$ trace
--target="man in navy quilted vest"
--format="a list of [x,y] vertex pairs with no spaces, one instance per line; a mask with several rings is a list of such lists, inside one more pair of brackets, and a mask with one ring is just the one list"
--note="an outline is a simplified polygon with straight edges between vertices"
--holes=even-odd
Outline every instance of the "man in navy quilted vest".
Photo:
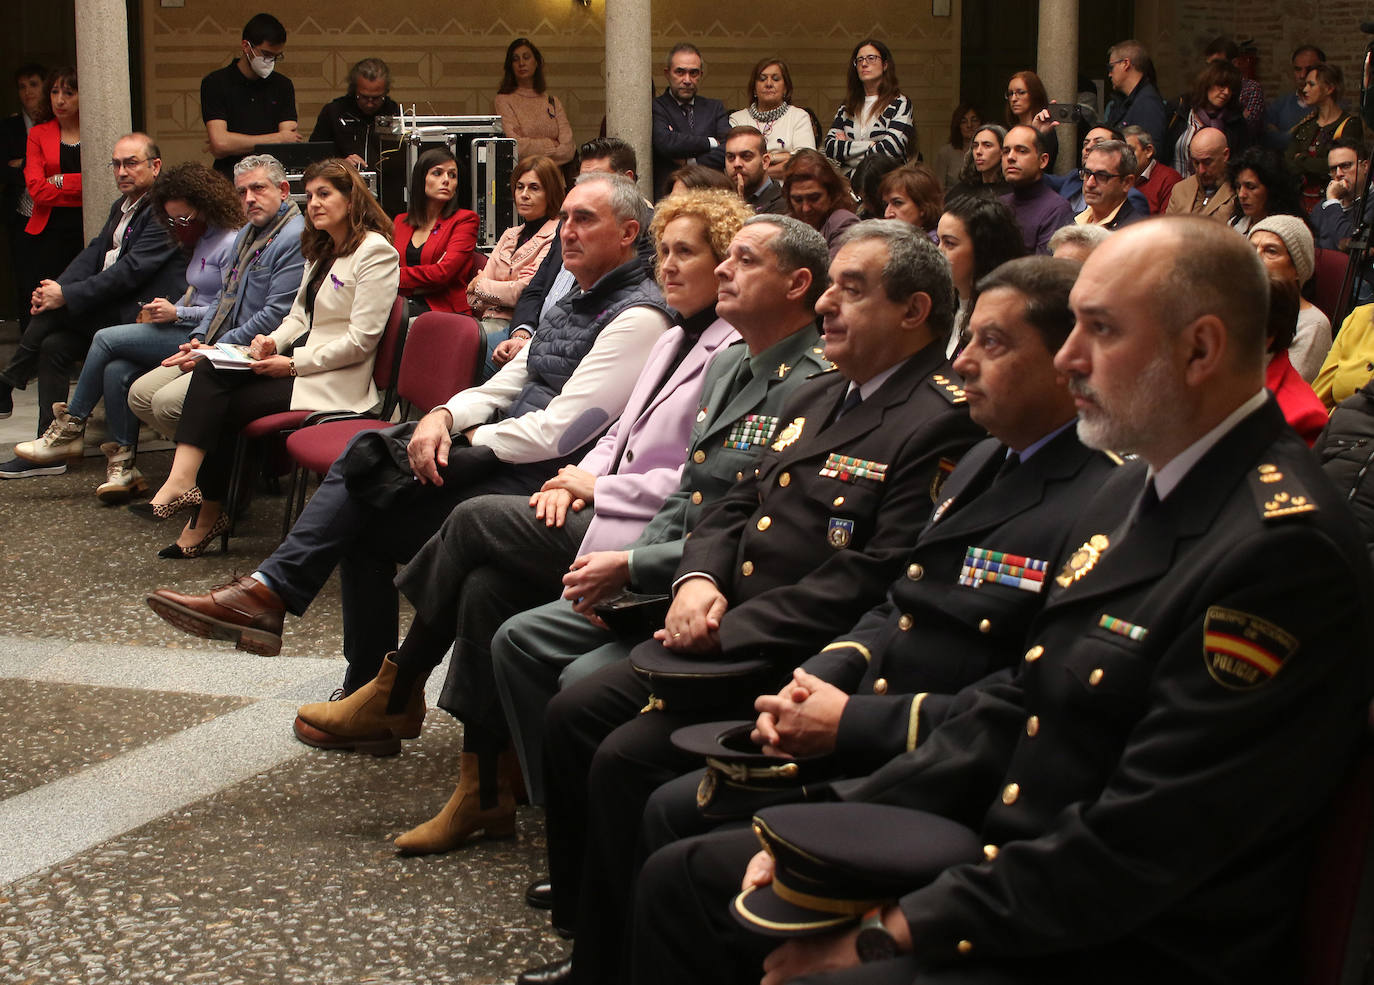
[[[439,527],[456,504],[472,496],[489,493],[531,493],[566,463],[576,462],[621,413],[649,351],[670,323],[661,295],[635,253],[644,205],[634,183],[621,175],[583,174],[563,204],[561,238],[564,262],[579,287],[543,315],[535,339],[483,386],[463,390],[418,421],[357,439],[336,462],[285,541],[255,572],[198,596],[162,589],[147,597],[150,607],[173,625],[195,635],[235,641],[240,649],[272,656],[280,651],[284,612],[302,615],[336,566],[342,570],[345,652],[353,668],[357,633],[350,631],[351,614],[384,605],[398,612],[394,574]],[[345,687],[367,682],[374,669]]]

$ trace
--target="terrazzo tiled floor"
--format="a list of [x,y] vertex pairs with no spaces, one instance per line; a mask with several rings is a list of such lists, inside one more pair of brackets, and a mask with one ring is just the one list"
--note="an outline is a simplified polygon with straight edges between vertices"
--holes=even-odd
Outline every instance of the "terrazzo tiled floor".
[[[523,905],[522,889],[543,867],[542,814],[521,808],[517,839],[479,844],[447,856],[406,860],[395,855],[387,839],[431,815],[451,792],[460,742],[459,726],[442,713],[430,714],[423,737],[392,758],[321,753],[296,743],[289,728],[297,704],[326,697],[342,676],[338,584],[332,581],[304,619],[288,619],[283,657],[258,658],[174,632],[148,610],[141,597],[159,584],[202,589],[251,568],[276,545],[282,500],[260,496],[228,555],[171,563],[154,556],[176,531],[97,504],[90,493],[102,477],[98,459],[87,459],[64,476],[0,483],[0,831],[0,981],[20,983],[376,983],[509,982],[522,967],[560,957],[566,946],[548,930],[546,916]],[[17,394],[15,418],[0,422],[0,457],[33,432],[31,392]],[[170,455],[143,454],[140,464],[155,482],[165,473]]]

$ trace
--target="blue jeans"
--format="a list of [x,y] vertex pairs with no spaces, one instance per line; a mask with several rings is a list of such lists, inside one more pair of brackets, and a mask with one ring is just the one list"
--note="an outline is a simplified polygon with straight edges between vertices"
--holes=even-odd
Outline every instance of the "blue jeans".
[[93,338],[67,411],[72,417],[87,418],[103,395],[106,399],[107,428],[111,439],[120,445],[135,445],[140,423],[128,407],[128,390],[137,378],[175,352],[189,337],[189,327],[173,323],[144,323],[111,326],[99,330]]

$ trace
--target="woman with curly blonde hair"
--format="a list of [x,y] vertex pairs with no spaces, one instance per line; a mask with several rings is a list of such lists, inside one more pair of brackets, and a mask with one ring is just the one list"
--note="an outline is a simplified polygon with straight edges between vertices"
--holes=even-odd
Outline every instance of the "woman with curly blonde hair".
[[106,327],[95,333],[70,402],[55,404],[53,421],[38,440],[19,443],[15,450],[16,456],[44,466],[83,455],[85,421],[101,399],[105,397],[108,440],[100,446],[107,456],[106,481],[98,486],[96,496],[105,502],[125,502],[132,494],[146,490],[146,482],[133,464],[140,423],[127,406],[128,390],[136,378],[172,354],[193,335],[208,311],[212,312],[232,260],[233,242],[246,217],[235,189],[222,175],[196,162],[165,169],[149,194],[154,223],[163,226],[189,256],[186,293],[179,299],[155,298],[144,305],[136,323]]
[[[432,672],[457,642],[440,706],[463,722],[463,745],[457,789],[436,816],[394,839],[393,845],[405,855],[453,851],[481,831],[488,837],[514,832],[515,812],[512,777],[518,769],[485,644],[505,621],[547,592],[578,554],[632,543],[676,487],[700,403],[704,379],[713,358],[738,337],[732,326],[716,317],[716,269],[735,233],[753,213],[732,191],[694,190],[668,196],[657,204],[651,230],[657,249],[658,277],[666,302],[677,314],[676,326],[663,333],[650,351],[618,422],[578,464],[565,466],[513,514],[501,513],[502,544],[510,543],[511,562],[472,549],[447,556],[472,563],[452,580],[454,618],[431,622],[423,609],[416,616],[399,650],[385,658],[378,676],[341,700],[302,707],[294,730],[304,743],[322,748],[363,748],[407,713]],[[491,522],[493,514],[458,508],[436,542],[470,544],[462,529]],[[555,579],[551,585],[532,586],[525,559],[532,556]]]

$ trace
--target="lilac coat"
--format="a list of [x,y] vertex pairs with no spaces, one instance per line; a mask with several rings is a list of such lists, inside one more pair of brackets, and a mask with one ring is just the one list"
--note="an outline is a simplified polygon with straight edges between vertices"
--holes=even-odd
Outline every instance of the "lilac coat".
[[740,337],[726,321],[718,319],[704,330],[699,340],[660,388],[659,382],[683,338],[683,329],[677,325],[664,332],[652,349],[620,418],[578,465],[596,476],[594,514],[578,553],[621,548],[632,542],[679,484],[684,464],[684,453],[695,417],[707,369],[716,353]]

